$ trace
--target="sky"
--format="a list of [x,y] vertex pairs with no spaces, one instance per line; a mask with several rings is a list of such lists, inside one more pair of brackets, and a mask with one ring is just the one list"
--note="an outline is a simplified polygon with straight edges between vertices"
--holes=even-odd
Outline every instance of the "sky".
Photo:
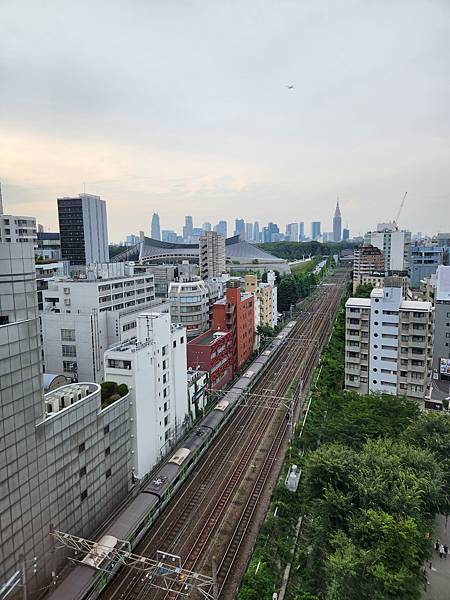
[[48,231],[57,229],[56,198],[84,192],[97,194],[107,201],[110,240],[118,241],[142,229],[149,235],[152,211],[159,212],[162,229],[181,228],[186,213],[194,216],[194,225],[226,219],[241,217],[248,221],[305,222],[308,234],[310,220],[322,220],[322,229],[329,232],[337,196],[340,200],[343,220],[356,235],[395,217],[405,191],[409,192],[400,220],[401,227],[430,233],[450,230],[450,0],[147,0],[0,0],[0,174],[5,212],[36,216]]

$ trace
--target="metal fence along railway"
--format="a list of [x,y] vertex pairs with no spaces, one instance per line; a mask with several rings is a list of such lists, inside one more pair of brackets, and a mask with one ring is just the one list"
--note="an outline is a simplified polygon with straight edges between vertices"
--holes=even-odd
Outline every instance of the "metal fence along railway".
[[[163,551],[181,556],[183,568],[209,571],[213,550],[218,560],[218,586],[220,598],[232,598],[236,591],[236,572],[244,566],[247,559],[242,550],[255,515],[255,511],[272,475],[279,467],[294,424],[302,407],[303,395],[331,330],[348,277],[347,269],[338,269],[319,287],[307,304],[308,308],[299,314],[284,348],[269,365],[249,394],[244,394],[245,401],[235,411],[229,421],[206,452],[204,457],[135,550],[137,554],[156,558],[156,551]],[[151,598],[176,598],[177,587],[171,592],[162,593],[152,588],[150,582],[134,572],[122,570],[103,592],[101,597],[110,600],[133,600]],[[275,398],[280,398],[277,411],[272,407]],[[266,406],[263,401],[265,397],[273,399]],[[287,399],[292,396],[290,407]]]

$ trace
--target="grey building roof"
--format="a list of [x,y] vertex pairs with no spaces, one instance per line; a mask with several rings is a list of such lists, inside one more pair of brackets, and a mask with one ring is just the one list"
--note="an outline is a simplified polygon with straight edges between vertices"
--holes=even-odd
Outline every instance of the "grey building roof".
[[[172,258],[192,260],[198,260],[199,252],[199,248],[198,244],[185,244],[165,242],[144,236],[144,240],[135,246],[127,249],[126,251],[114,257],[111,261],[128,261],[135,260],[152,261],[169,260]],[[225,244],[226,261],[250,262],[256,259],[263,262],[270,263],[284,263],[284,260],[276,257],[254,245],[242,240],[237,235],[226,239]]]

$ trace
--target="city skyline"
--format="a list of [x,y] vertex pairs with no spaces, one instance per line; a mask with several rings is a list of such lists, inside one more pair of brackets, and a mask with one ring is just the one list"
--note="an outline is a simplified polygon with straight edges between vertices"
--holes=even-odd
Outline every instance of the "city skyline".
[[[192,212],[197,222],[232,220],[238,206],[247,220],[291,222],[297,213],[305,223],[317,220],[325,223],[338,194],[345,222],[357,234],[381,221],[393,220],[405,190],[409,191],[400,226],[411,230],[436,231],[449,200],[450,176],[447,166],[450,156],[447,75],[449,67],[448,3],[414,1],[357,3],[334,7],[325,2],[247,4],[228,7],[216,2],[191,6],[178,2],[173,6],[140,2],[133,11],[120,4],[79,2],[64,13],[54,0],[38,8],[28,1],[4,4],[0,10],[3,26],[0,65],[4,90],[0,120],[2,178],[6,202],[14,214],[35,215],[48,230],[56,227],[55,198],[76,195],[83,191],[101,196],[108,204],[111,240],[142,228],[139,224],[157,208],[165,227],[179,229],[184,215]],[[30,18],[23,19],[24,3]]]

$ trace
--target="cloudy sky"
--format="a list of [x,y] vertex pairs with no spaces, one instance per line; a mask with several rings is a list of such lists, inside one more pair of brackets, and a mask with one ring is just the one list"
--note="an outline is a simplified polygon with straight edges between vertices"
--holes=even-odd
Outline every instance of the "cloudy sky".
[[163,228],[180,228],[185,214],[192,214],[196,224],[225,218],[280,222],[321,220],[328,231],[337,195],[341,200],[344,221],[355,234],[395,216],[405,190],[409,194],[400,224],[415,231],[450,230],[450,0],[77,0],[0,0],[0,170],[6,211],[34,215],[47,228],[57,227],[56,197],[87,191],[107,199],[110,236],[115,241],[143,228],[149,233],[151,213],[158,210]]

